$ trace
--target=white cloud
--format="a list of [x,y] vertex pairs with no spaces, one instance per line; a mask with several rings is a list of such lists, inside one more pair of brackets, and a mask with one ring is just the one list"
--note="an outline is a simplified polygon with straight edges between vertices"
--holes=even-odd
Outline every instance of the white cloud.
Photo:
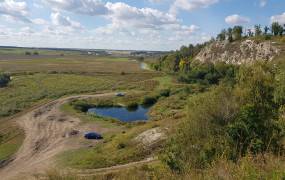
[[108,14],[107,18],[111,19],[112,23],[117,26],[130,26],[140,28],[153,28],[155,29],[160,28],[164,25],[175,24],[179,23],[175,16],[172,15],[168,13],[164,13],[155,9],[147,8],[138,8],[130,6],[124,3],[107,3],[106,6],[108,9],[110,13]]
[[53,25],[58,26],[63,26],[75,28],[82,28],[81,24],[78,22],[72,20],[68,17],[64,16],[60,13],[59,12],[55,12],[51,14],[51,21]]
[[37,18],[32,20],[31,20],[34,24],[39,25],[47,25],[49,22],[41,18]]
[[[199,27],[195,25],[184,25],[182,20],[178,19],[175,14],[170,13],[151,8],[139,8],[120,2],[110,2],[98,0],[45,0],[37,1],[33,0],[39,5],[31,3],[31,8],[35,8],[30,12],[40,11],[41,5],[46,5],[43,8],[50,7],[52,12],[50,16],[50,20],[46,20],[39,17],[33,17],[29,19],[32,24],[26,24],[22,28],[23,24],[17,25],[17,28],[7,29],[4,30],[0,28],[0,39],[7,44],[22,46],[68,47],[79,48],[97,48],[130,49],[167,50],[179,48],[180,45],[185,44],[202,42],[210,37],[199,32]],[[106,25],[102,25],[92,30],[82,27],[81,23],[72,19],[73,15],[79,14],[84,16],[98,16],[102,17],[107,21]],[[29,17],[28,7],[25,2],[25,13],[16,12],[25,17]],[[13,20],[18,18],[18,16],[12,16],[7,14],[4,15]],[[196,4],[200,7],[207,7],[207,4]],[[160,3],[164,0],[152,0],[152,2]],[[18,2],[21,0],[4,0],[6,1]],[[204,0],[205,3],[210,2],[209,0]],[[193,0],[193,2],[198,2],[198,0]]]
[[108,2],[105,4],[100,0],[43,0],[47,3],[54,9],[61,10],[82,14],[93,16],[102,15],[107,18],[111,20],[113,24],[121,26],[132,26],[144,28],[157,28],[162,25],[167,24],[171,24],[178,23],[176,17],[168,13],[165,13],[155,9],[149,8],[139,8],[131,6],[125,3],[120,2],[114,3]]
[[108,10],[105,5],[101,0],[43,0],[43,2],[49,5],[53,8],[57,10],[64,10],[69,11],[80,14],[84,14],[93,16],[100,15],[104,15],[108,13]]
[[41,4],[37,3],[33,3],[33,5],[34,7],[39,9],[43,9],[45,7]]
[[149,2],[154,3],[160,3],[166,0],[148,0]]
[[[200,36],[196,33],[199,27],[195,25],[186,26],[181,24],[181,21],[172,14],[159,11],[155,9],[147,8],[139,8],[130,6],[124,3],[110,3],[110,2],[106,4],[107,9],[108,7],[109,14],[104,16],[111,21],[111,23],[103,27],[96,28],[94,31],[97,36],[104,39],[105,43],[109,41],[110,44],[114,44],[114,38],[117,42],[125,43],[121,45],[121,46],[131,47],[131,44],[138,44],[143,45],[150,48],[151,45],[161,46],[157,45],[160,43],[165,44],[165,48],[169,48],[170,45],[174,48],[178,48],[177,44],[180,44],[185,41],[189,40],[187,43],[189,43],[191,38],[195,35]],[[169,41],[169,37],[173,37],[179,41],[166,45]],[[157,49],[157,47],[153,47],[151,48]],[[142,47],[136,47],[140,49]],[[96,40],[99,41],[97,37]]]
[[179,9],[190,11],[195,10],[193,9],[204,8],[209,7],[209,6],[219,2],[219,0],[175,0],[170,9],[170,12],[174,14],[176,14]]
[[273,21],[274,22],[279,22],[281,24],[285,24],[285,11],[284,13],[279,15],[275,15],[270,18],[272,24]]
[[247,17],[241,16],[237,14],[233,14],[235,15],[231,15],[225,18],[225,22],[228,24],[233,25],[238,25],[245,24],[250,22],[250,19]]
[[22,1],[20,2],[12,0],[5,0],[1,2],[0,3],[0,15],[6,15],[4,16],[9,17],[12,19],[16,21],[29,22],[31,22],[27,16],[28,16],[28,7],[26,2]]
[[259,4],[261,8],[262,7],[265,7],[267,3],[267,0],[260,0]]

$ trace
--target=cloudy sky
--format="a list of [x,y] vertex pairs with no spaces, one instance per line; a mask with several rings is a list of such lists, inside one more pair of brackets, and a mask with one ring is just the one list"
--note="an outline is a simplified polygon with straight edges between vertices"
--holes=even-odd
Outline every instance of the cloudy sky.
[[204,42],[214,36],[223,28],[236,25],[242,25],[247,28],[252,28],[254,24],[267,25],[275,20],[285,25],[285,0],[137,0],[57,0],[0,0],[0,45],[13,46],[44,47],[77,48],[118,49],[155,50],[173,50],[178,48],[184,44]]

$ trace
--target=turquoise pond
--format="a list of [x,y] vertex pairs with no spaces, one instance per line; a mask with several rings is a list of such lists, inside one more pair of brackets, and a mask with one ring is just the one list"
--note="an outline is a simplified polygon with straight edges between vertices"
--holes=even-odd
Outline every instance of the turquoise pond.
[[91,108],[88,110],[88,114],[89,113],[95,114],[102,117],[113,118],[117,119],[123,122],[143,121],[145,121],[149,119],[148,113],[150,108],[150,107],[139,106],[136,108],[129,109],[125,107],[99,107]]

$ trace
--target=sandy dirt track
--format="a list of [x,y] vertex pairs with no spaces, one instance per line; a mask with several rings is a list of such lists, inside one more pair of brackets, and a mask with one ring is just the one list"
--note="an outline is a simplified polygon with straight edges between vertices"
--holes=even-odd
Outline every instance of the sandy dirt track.
[[87,95],[81,95],[62,98],[36,108],[33,110],[16,118],[15,120],[25,132],[25,139],[21,147],[14,157],[12,162],[11,162],[0,170],[0,179],[6,180],[13,179],[19,179],[19,177],[28,177],[33,174],[38,173],[42,173],[53,166],[54,164],[53,160],[56,155],[66,150],[78,147],[72,140],[72,137],[68,136],[68,135],[74,128],[79,129],[80,119],[67,115],[60,111],[60,106],[74,99],[84,99],[94,97],[113,96],[115,93],[105,93],[107,94]]

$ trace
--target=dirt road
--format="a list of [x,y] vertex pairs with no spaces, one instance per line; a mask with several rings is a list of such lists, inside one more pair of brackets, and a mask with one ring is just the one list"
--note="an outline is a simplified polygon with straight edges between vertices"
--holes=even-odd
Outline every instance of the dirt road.
[[15,179],[19,179],[16,177],[24,177],[36,173],[41,173],[54,165],[54,157],[58,154],[66,150],[78,147],[72,140],[72,138],[68,135],[74,128],[79,129],[80,119],[67,115],[60,111],[60,106],[69,101],[75,99],[84,99],[94,97],[113,96],[115,93],[108,93],[106,94],[73,96],[59,99],[37,108],[16,118],[15,121],[22,127],[25,132],[25,139],[21,147],[14,157],[12,162],[0,170],[0,176],[2,180]]

